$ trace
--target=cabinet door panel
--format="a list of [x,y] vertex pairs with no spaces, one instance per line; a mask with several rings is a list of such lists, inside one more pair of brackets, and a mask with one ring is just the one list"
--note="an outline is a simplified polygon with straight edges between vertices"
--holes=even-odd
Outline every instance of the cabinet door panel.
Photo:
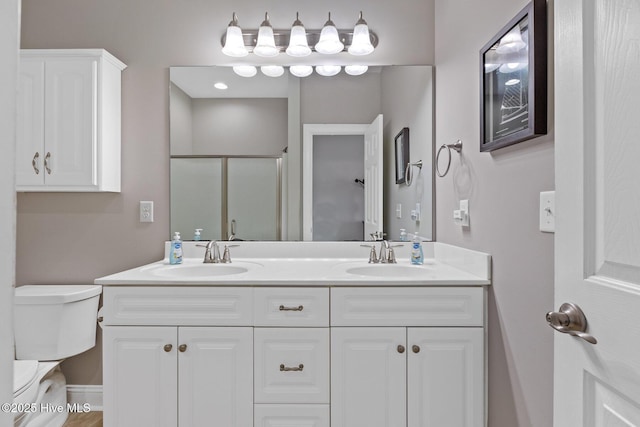
[[254,419],[254,427],[330,427],[329,415],[330,411],[329,405],[319,405],[291,404],[287,405],[261,404],[255,406]]
[[47,160],[51,173],[44,171],[46,185],[63,186],[89,186],[97,184],[97,156],[97,60],[91,59],[70,59],[48,60],[46,66],[45,91],[45,131],[46,139],[44,156],[51,155]]
[[[138,427],[143,426],[166,427],[176,427],[177,423],[177,331],[176,327],[126,327],[103,327],[103,359],[104,427]],[[167,344],[171,345],[170,351],[164,351]]]
[[216,327],[180,327],[179,332],[179,346],[186,345],[183,351],[179,350],[178,374],[179,378],[179,425],[192,427],[203,426],[247,427],[253,424],[253,329],[249,327],[220,328]]
[[[484,367],[483,328],[408,328],[408,378],[408,427],[439,426],[437,427],[479,427],[484,425]],[[418,353],[415,352],[413,346],[419,346]]]
[[399,353],[398,345],[406,346],[406,328],[332,328],[331,333],[331,427],[406,427],[406,351]]
[[17,102],[16,153],[16,185],[43,185],[45,172],[43,167],[44,151],[44,82],[45,64],[43,59],[27,60],[23,59],[20,64],[19,86]]

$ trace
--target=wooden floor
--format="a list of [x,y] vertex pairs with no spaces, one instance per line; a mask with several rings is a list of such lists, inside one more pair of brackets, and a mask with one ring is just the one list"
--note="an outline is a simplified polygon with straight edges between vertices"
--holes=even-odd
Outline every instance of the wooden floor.
[[70,413],[68,418],[63,427],[103,427],[102,412],[96,411],[91,412],[83,413]]

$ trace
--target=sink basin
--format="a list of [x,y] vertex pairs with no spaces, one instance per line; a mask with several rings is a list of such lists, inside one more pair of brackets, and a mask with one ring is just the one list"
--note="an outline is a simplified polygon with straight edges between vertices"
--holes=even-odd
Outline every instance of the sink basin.
[[354,275],[374,277],[414,278],[424,277],[428,270],[428,267],[415,265],[380,264],[373,264],[375,265],[370,265],[347,268],[346,273]]
[[163,265],[150,271],[154,275],[161,277],[172,278],[197,279],[222,276],[235,275],[247,272],[253,266],[259,266],[259,264],[243,265],[249,263],[229,264],[203,264],[171,265]]

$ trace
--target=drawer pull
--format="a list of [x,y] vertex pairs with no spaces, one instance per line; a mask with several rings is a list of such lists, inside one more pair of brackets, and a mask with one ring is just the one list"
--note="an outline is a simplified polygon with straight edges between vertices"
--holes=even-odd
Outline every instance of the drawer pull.
[[164,350],[165,352],[169,352],[171,351],[173,346],[171,345],[173,344],[167,344],[165,345],[164,346]]
[[280,367],[280,371],[286,372],[293,371],[302,372],[304,367],[304,365],[302,364],[300,364],[296,367],[288,367],[283,364],[281,364]]
[[304,307],[302,305],[295,307],[287,307],[283,305],[280,305],[279,308],[280,311],[303,311]]

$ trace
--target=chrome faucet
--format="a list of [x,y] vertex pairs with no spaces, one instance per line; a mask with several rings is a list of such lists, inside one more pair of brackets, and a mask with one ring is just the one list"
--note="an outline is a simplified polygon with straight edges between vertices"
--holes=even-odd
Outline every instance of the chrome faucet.
[[397,263],[395,256],[394,249],[396,247],[400,247],[403,245],[397,245],[393,246],[386,240],[382,240],[380,249],[379,256],[377,256],[374,244],[368,245],[360,245],[363,247],[367,247],[371,248],[368,263],[374,263],[393,264]]
[[220,263],[221,261],[219,246],[215,240],[211,240],[205,245],[207,246],[201,245],[197,245],[206,247],[203,263]]

